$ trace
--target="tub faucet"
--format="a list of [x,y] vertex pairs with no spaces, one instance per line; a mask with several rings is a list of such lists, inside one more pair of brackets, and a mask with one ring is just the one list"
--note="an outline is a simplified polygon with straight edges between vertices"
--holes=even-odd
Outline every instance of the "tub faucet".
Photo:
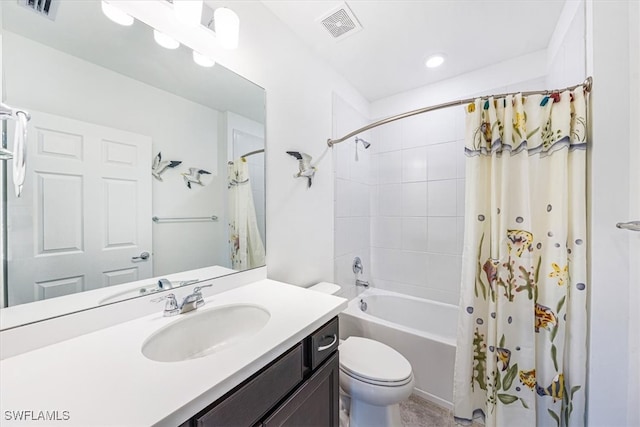
[[177,303],[176,297],[173,293],[157,298],[150,300],[153,302],[157,302],[166,300],[164,311],[164,316],[168,317],[189,312],[195,310],[205,304],[201,290],[203,287],[210,287],[213,285],[208,285],[195,287],[192,293],[186,296],[183,300],[181,304]]
[[364,280],[357,279],[355,284],[356,286],[360,286],[366,289],[370,287],[370,285],[368,281],[364,281]]

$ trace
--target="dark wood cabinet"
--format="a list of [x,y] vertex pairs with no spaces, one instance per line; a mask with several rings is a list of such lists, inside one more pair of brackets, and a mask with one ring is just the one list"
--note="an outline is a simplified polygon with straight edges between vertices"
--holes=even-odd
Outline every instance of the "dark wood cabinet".
[[184,423],[179,427],[250,427],[254,426],[275,427],[279,426],[296,427],[339,427],[339,401],[338,318],[336,317],[324,325],[278,357],[264,368]]
[[339,427],[339,365],[337,351],[327,362],[320,368],[282,404],[262,423],[262,427]]

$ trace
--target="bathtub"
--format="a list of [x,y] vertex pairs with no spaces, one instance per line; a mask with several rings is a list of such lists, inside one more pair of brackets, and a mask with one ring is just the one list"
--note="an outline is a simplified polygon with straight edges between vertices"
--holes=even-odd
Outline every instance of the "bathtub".
[[[373,339],[386,344],[397,350],[411,363],[415,379],[415,394],[441,406],[452,408],[453,384],[458,307],[450,304],[446,304],[379,289],[370,288],[351,301],[346,310],[339,314],[341,339],[345,339],[350,336],[359,336]],[[361,301],[367,305],[366,312],[361,310]]]

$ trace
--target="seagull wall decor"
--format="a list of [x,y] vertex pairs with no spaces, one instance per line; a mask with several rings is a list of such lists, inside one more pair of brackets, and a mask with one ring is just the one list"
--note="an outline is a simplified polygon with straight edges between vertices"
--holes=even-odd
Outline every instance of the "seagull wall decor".
[[201,186],[205,186],[201,181],[201,174],[212,174],[205,170],[191,167],[193,168],[189,168],[189,173],[181,173],[188,188],[190,189],[192,188],[191,184],[197,184]]
[[315,173],[317,169],[314,164],[311,164],[312,157],[306,153],[294,151],[287,151],[287,153],[297,159],[298,159],[299,170],[298,173],[294,174],[294,178],[298,178],[303,177],[307,178],[308,182],[308,188],[312,187],[312,181]]
[[166,161],[162,161],[162,156],[160,151],[154,159],[152,166],[152,175],[160,181],[163,181],[161,175],[165,172],[167,168],[174,168],[182,163],[181,161],[172,161],[174,160]]

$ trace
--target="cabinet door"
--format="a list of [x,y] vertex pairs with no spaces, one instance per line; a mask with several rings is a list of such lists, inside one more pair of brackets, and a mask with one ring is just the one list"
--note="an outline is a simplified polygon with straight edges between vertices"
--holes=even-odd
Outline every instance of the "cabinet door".
[[263,423],[263,427],[278,427],[282,426],[299,427],[339,427],[339,373],[338,352],[336,351],[319,370],[314,373],[309,379],[270,416]]

